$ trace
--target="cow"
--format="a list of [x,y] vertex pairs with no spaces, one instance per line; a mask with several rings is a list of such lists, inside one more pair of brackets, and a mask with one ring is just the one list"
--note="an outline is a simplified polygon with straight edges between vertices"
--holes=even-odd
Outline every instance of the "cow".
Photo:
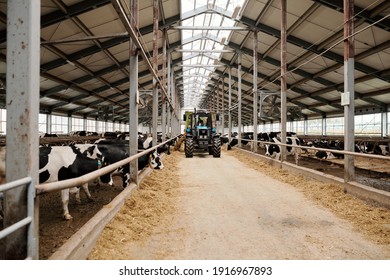
[[[253,135],[255,133],[251,132],[244,132],[242,133],[241,134],[241,143],[242,145],[246,145],[251,141],[249,140],[254,140]],[[233,146],[237,145],[238,143],[238,134],[236,133],[232,133],[232,138],[230,142],[227,147],[227,150],[231,150]]]
[[[280,132],[272,132],[268,133],[263,133],[257,136],[262,139],[261,141],[271,142],[275,142],[275,144],[265,144],[265,156],[268,156],[274,158],[277,160],[281,159],[280,158],[280,154],[281,150],[279,145],[277,144],[281,144]],[[300,146],[300,139],[295,135],[297,134],[289,132],[285,134],[287,135],[286,139],[286,144]],[[286,155],[294,155],[297,161],[299,156],[301,152],[300,148],[286,146]]]
[[40,132],[39,135],[40,138],[56,137],[58,137],[58,135],[54,133],[48,133]]
[[389,155],[389,145],[386,143],[365,143],[363,146],[363,148],[362,152],[367,153],[381,155]]
[[[93,144],[76,144],[76,146],[84,155],[93,159],[99,159],[104,158],[106,165],[112,164],[129,157],[129,145],[128,141],[122,140],[118,140],[114,139],[110,140],[104,139],[106,140],[98,140]],[[159,154],[156,150],[154,150],[138,158],[138,171],[143,170],[147,165],[153,169],[162,169],[164,167]],[[128,185],[130,179],[129,176],[129,165],[124,165],[116,170],[123,176],[123,185],[124,187]],[[112,174],[107,174],[100,177],[101,182],[111,185],[113,184]],[[140,152],[146,150],[142,148],[137,150]]]
[[[43,146],[39,148],[39,183],[49,183],[78,177],[96,170],[105,165],[104,159],[93,159],[82,154],[78,148],[74,145],[68,146]],[[80,203],[80,199],[79,188],[75,187],[74,188],[61,190],[61,197],[63,209],[63,217],[67,220],[73,219],[69,212],[68,206],[69,200],[69,193],[76,193],[76,202]],[[93,200],[88,189],[88,185],[87,183],[82,186],[89,200]]]

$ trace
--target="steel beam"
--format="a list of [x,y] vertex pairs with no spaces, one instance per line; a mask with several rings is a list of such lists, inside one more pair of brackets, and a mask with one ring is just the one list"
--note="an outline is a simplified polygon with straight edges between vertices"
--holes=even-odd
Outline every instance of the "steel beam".
[[[355,107],[354,102],[354,71],[355,71],[354,54],[354,0],[344,0],[344,93],[342,93],[342,105],[344,105],[344,150],[352,152],[354,151],[355,136],[354,135],[354,111]],[[355,175],[354,162],[354,157],[349,155],[344,155],[344,181],[347,182],[354,180]]]
[[[133,37],[130,37],[129,42],[129,64],[130,68],[129,75],[130,84],[129,89],[129,148],[130,156],[135,156],[138,152],[138,131],[138,97],[139,99],[138,92],[138,47]],[[133,29],[138,29],[139,7],[139,0],[130,0],[130,12],[132,16],[131,20],[129,24]],[[130,162],[130,181],[134,183],[138,186],[138,161],[137,160]]]
[[[38,183],[39,150],[38,131],[39,99],[39,87],[40,79],[39,75],[40,55],[40,1],[20,0],[18,1],[8,1],[7,16],[7,86],[6,105],[7,113],[6,154],[6,178],[8,182],[30,176],[34,185]],[[32,195],[35,199],[35,206],[34,213],[27,213],[35,217],[30,225],[11,234],[5,238],[5,259],[24,259],[28,257],[39,260],[39,227],[39,202],[35,194],[35,187],[31,188],[34,193],[28,194],[26,185],[6,192],[4,202],[4,227],[7,227],[25,218],[27,211],[27,196]],[[28,240],[28,236],[34,237]]]

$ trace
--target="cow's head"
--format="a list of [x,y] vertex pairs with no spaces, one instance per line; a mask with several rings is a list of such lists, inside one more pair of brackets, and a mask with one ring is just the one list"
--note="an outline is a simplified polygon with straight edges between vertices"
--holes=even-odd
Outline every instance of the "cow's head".
[[163,169],[163,164],[160,158],[160,155],[156,152],[158,151],[154,151],[150,154],[149,159],[149,164],[150,168],[157,169]]

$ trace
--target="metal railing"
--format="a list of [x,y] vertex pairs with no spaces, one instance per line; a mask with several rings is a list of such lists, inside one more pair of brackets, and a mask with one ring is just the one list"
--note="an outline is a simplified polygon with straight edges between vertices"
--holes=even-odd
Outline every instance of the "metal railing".
[[137,159],[142,156],[147,154],[152,151],[176,138],[177,137],[172,138],[141,152],[117,162],[101,168],[97,170],[76,178],[60,181],[48,183],[40,184],[36,186],[37,195],[44,193],[60,190],[77,186],[84,184],[99,177],[109,173],[115,170],[124,165],[128,164],[132,161]]
[[254,140],[245,139],[241,138],[236,138],[242,141],[244,141],[265,144],[272,145],[276,145],[280,146],[297,148],[303,150],[315,150],[320,151],[331,152],[339,154],[370,158],[385,160],[390,160],[389,156],[378,155],[367,153],[363,153],[347,151],[343,150],[331,149],[322,148],[311,146],[307,146],[291,144],[286,144],[273,142]]
[[1,185],[0,186],[0,193],[3,193],[9,190],[19,187],[27,185],[27,216],[23,219],[7,227],[0,231],[0,240],[11,234],[17,230],[25,226],[29,226],[27,237],[27,255],[26,259],[31,259],[37,254],[38,247],[35,240],[37,240],[34,236],[33,232],[34,232],[33,228],[35,227],[34,222],[34,204],[35,190],[33,181],[31,177],[26,177]]

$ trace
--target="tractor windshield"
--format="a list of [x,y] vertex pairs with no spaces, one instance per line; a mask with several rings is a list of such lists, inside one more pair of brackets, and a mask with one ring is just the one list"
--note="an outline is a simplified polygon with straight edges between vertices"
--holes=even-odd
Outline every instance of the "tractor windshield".
[[208,119],[209,119],[208,116],[201,115],[197,115],[195,120],[196,122],[196,126],[209,126]]

